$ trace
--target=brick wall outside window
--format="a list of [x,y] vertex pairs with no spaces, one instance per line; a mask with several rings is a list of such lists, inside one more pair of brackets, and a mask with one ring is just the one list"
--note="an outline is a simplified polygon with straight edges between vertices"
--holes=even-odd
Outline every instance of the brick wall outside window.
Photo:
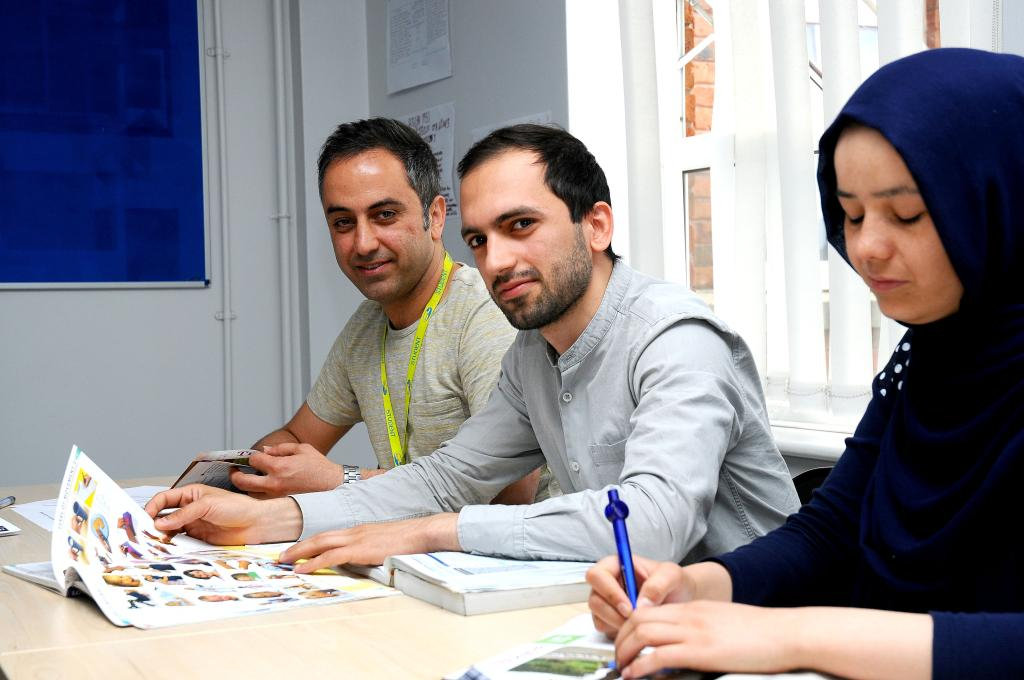
[[[710,186],[710,177],[707,171],[688,173],[682,187],[687,193],[687,221],[690,286],[710,300],[713,289],[713,273]],[[710,132],[714,97],[715,73],[715,44],[713,43],[685,67],[683,76],[685,132],[687,137]],[[681,0],[682,55],[690,51],[715,29],[704,17],[713,18],[711,4],[705,0]],[[925,40],[929,49],[940,46],[939,0],[926,0],[925,24]]]

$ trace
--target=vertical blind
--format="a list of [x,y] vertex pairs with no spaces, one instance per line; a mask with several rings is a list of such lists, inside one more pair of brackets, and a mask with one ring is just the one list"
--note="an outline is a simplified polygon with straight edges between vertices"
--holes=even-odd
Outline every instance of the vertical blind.
[[[681,16],[687,2],[704,18],[713,13],[713,32],[672,63],[659,60],[659,68],[676,69],[675,78],[659,77],[657,95],[663,113],[679,128],[679,107],[664,104],[685,97],[679,72],[693,56],[711,44],[714,48],[714,104],[711,133],[670,140],[661,125],[661,170],[682,192],[691,173],[710,168],[715,311],[745,337],[763,374],[773,422],[849,433],[869,401],[871,377],[903,333],[903,327],[880,316],[865,285],[846,263],[829,248],[826,252],[816,184],[817,138],[873,67],[926,48],[926,0],[787,0],[756,4],[743,0],[679,0],[675,27],[666,29],[665,3],[654,0],[655,19],[649,29],[655,41],[666,42],[666,30],[683,31]],[[940,0],[942,45],[999,49],[999,3],[988,0]],[[665,277],[686,280],[685,215],[664,220],[662,238]],[[808,16],[814,15],[820,55],[820,73],[810,58]],[[666,95],[665,82],[677,90]]]

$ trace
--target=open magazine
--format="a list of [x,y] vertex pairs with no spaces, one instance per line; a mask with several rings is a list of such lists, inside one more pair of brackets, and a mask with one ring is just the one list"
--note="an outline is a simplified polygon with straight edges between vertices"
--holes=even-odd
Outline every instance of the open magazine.
[[367,579],[358,579],[329,571],[306,576],[293,573],[292,566],[275,562],[280,546],[216,547],[181,534],[170,537],[155,529],[152,519],[79,448],[73,446],[60,490],[51,541],[52,581],[46,580],[44,563],[14,566],[5,571],[68,595],[73,589],[88,594],[114,625],[153,628],[312,605],[393,595],[398,592]]

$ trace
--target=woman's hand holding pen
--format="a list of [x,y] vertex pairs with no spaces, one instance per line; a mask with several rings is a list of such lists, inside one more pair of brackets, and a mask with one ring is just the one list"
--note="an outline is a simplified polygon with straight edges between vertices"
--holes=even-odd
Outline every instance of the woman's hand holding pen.
[[615,640],[617,665],[624,679],[643,677],[663,669],[684,668],[706,672],[776,673],[805,669],[842,677],[868,677],[931,678],[932,619],[929,615],[874,610],[826,607],[774,608],[700,599],[690,602],[639,607],[620,628]]
[[[613,638],[633,612],[628,596],[621,583],[618,557],[611,556],[603,559],[587,572],[587,580],[592,589],[589,604],[596,629]],[[659,562],[634,555],[634,567],[639,588],[638,599],[638,608],[672,602],[684,602],[692,600],[696,586],[685,569],[676,564],[668,562]]]
[[[636,611],[631,611],[628,597],[621,584],[618,558],[612,556],[599,561],[586,575],[592,589],[589,604],[596,629],[615,639],[616,663],[624,679],[642,677],[662,669],[685,668],[701,671],[771,673],[802,669],[818,670],[840,676],[930,678],[932,620],[929,615],[828,607],[768,608],[732,603],[732,581],[728,571],[715,561],[685,566],[633,557],[639,588]],[[863,649],[873,650],[866,658]]]
[[[716,563],[703,563],[683,568],[672,562],[659,562],[634,555],[633,562],[639,589],[636,613],[632,609],[629,599],[620,582],[620,569],[618,557],[612,556],[603,559],[588,571],[587,580],[593,590],[588,601],[595,628],[616,640],[618,667],[625,672],[640,650],[647,646],[663,644],[645,640],[662,639],[652,636],[666,627],[661,620],[667,610],[675,614],[678,607],[695,607],[686,603],[699,599],[731,601],[731,579],[725,568]],[[642,669],[658,663],[657,668],[687,665],[660,661],[665,657],[663,652],[657,656],[636,661]],[[656,669],[652,666],[646,673]]]
[[805,621],[802,609],[772,609],[726,602],[698,600],[690,602],[641,607],[627,619],[615,639],[616,661],[624,679],[643,677],[661,670],[682,668],[708,672],[736,672],[779,673],[801,667],[799,646],[806,637],[801,635],[800,627]]

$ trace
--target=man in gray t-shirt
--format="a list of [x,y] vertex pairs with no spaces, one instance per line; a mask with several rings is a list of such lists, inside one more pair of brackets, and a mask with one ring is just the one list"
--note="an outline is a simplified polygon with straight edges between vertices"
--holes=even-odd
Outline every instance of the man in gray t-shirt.
[[[491,300],[477,271],[447,257],[441,239],[445,218],[445,200],[439,193],[439,170],[431,149],[413,129],[391,119],[372,119],[339,125],[325,143],[317,166],[320,193],[336,257],[341,270],[366,297],[338,337],[307,400],[287,424],[252,445],[266,452],[251,456],[251,465],[266,475],[232,472],[231,483],[255,496],[269,497],[332,489],[344,483],[366,479],[429,454],[456,433],[463,421],[482,408],[497,381],[502,357],[516,333]],[[332,463],[324,455],[352,426],[365,421],[378,464],[373,470]],[[535,500],[538,473],[530,473],[496,495],[497,502],[520,503]],[[381,387],[387,378],[387,401]]]
[[[408,432],[406,454],[409,462],[430,454],[457,432],[464,420],[484,406],[497,380],[501,359],[516,333],[490,298],[477,269],[462,265],[453,274],[445,297],[432,314],[413,385],[408,423],[402,408],[394,410],[398,432]],[[307,407],[321,420],[340,426],[350,426],[361,421],[366,422],[379,469],[385,470],[394,467],[382,402],[380,364],[382,331],[388,320],[380,304],[367,300],[356,310],[335,342],[306,400]],[[418,324],[388,330],[385,353],[393,404],[403,404],[405,389],[404,379]]]

